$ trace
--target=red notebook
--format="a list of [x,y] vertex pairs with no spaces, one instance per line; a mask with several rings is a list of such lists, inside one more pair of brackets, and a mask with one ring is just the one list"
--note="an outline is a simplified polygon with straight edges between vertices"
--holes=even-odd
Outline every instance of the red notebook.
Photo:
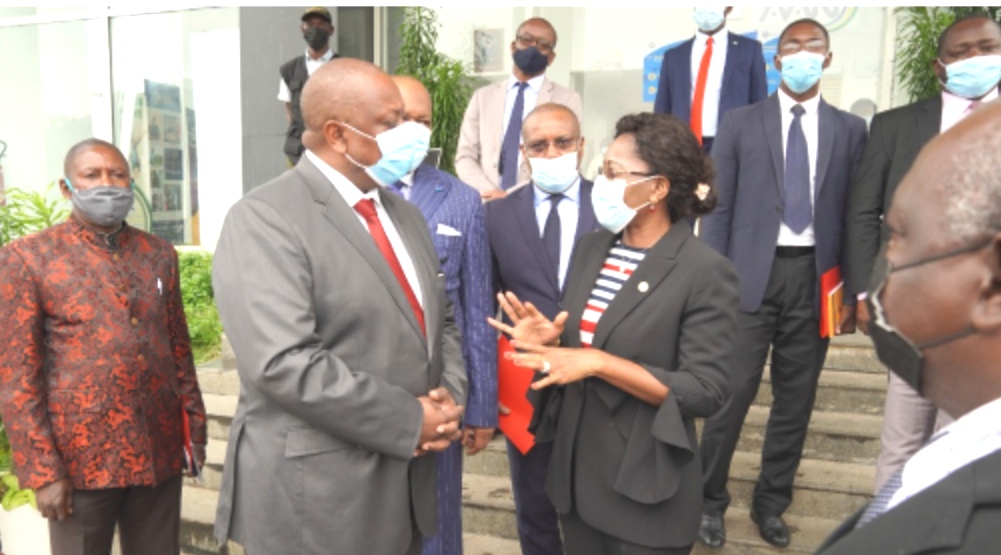
[[190,423],[189,416],[186,410],[187,398],[183,396],[181,398],[181,408],[183,436],[184,469],[190,477],[196,478],[200,477],[201,469],[197,463],[194,454],[194,448],[191,436]]
[[501,335],[498,341],[498,376],[499,384],[498,401],[511,410],[510,415],[499,414],[499,428],[523,455],[534,446],[534,436],[528,430],[534,410],[525,396],[534,377],[534,370],[517,366],[514,362],[505,358],[503,353],[515,351],[506,336]]
[[844,298],[844,283],[841,276],[840,267],[834,267],[823,274],[820,279],[821,302],[820,319],[820,337],[825,338],[835,337],[837,328],[842,316],[842,309]]

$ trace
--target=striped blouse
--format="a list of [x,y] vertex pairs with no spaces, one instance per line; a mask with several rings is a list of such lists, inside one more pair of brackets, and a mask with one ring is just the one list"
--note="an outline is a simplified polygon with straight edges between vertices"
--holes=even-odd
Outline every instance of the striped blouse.
[[644,257],[646,249],[640,249],[626,246],[619,240],[611,248],[597,279],[581,319],[580,337],[583,347],[590,348],[598,320]]

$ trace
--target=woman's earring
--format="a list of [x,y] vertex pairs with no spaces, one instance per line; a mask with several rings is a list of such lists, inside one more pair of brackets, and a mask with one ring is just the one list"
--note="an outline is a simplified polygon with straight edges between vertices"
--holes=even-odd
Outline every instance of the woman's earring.
[[648,207],[649,212],[654,212],[656,209],[656,204],[657,200],[655,199],[651,199],[650,203],[649,208]]

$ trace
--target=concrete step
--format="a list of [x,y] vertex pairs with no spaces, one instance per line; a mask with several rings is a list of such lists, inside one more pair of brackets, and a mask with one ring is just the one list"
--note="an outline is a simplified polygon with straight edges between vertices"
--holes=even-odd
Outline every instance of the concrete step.
[[486,535],[467,533],[463,533],[463,551],[464,555],[521,555],[522,553],[519,542],[515,540]]
[[213,531],[216,507],[218,499],[218,492],[212,490],[185,484],[182,497],[181,532],[181,544],[184,551],[193,555],[244,555],[244,549],[231,541],[225,546],[218,546],[213,535]]
[[207,421],[207,430],[210,444],[216,441],[224,441],[228,440],[229,430],[237,405],[239,399],[235,396],[223,395],[207,393],[203,393],[203,401],[206,407]]
[[[814,408],[817,410],[847,412],[859,414],[882,415],[883,411],[887,384],[887,377],[885,373],[873,373],[854,370],[840,370],[825,368],[820,375]],[[763,373],[762,382],[755,400],[755,404],[770,406],[773,400],[771,385],[772,381],[770,367],[766,366]]]
[[842,370],[851,370],[874,373],[886,373],[886,368],[880,363],[870,342],[868,344],[857,340],[847,341],[831,342],[823,368]]
[[[833,520],[840,522],[868,503],[871,498],[875,475],[875,467],[871,465],[803,458],[796,474],[792,504],[785,514]],[[750,507],[754,487],[760,472],[760,453],[737,451],[732,462],[728,488],[732,497],[732,506],[746,509]]]
[[198,365],[197,373],[200,389],[203,394],[207,394],[233,396],[239,396],[240,384],[237,370],[225,369],[216,361]]
[[[865,464],[874,464],[879,453],[882,416],[815,410],[812,416],[804,449],[804,458]],[[760,453],[763,445],[767,420],[771,407],[755,405],[750,408],[737,447],[738,451]]]
[[725,519],[727,542],[723,547],[718,549],[709,548],[697,540],[691,555],[773,555],[783,553],[813,553],[838,525],[841,521],[790,515],[782,516],[791,530],[790,546],[786,548],[778,548],[770,545],[761,538],[758,532],[757,525],[752,522],[748,510],[731,509],[726,512]]
[[509,477],[472,474],[466,472],[463,477],[463,532],[514,540],[518,540],[514,501]]
[[479,475],[498,477],[503,477],[509,481],[509,469],[506,442],[503,436],[497,436],[480,452],[472,456],[464,455],[463,466],[464,474]]

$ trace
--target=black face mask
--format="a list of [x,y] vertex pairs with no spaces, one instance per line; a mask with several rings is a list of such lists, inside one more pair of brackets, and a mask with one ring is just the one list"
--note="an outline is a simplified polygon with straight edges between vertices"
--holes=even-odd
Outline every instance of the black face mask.
[[526,75],[533,76],[544,72],[549,62],[548,57],[540,52],[537,47],[532,46],[525,49],[516,49],[513,53],[513,60],[516,66],[523,71]]
[[887,321],[881,302],[880,297],[890,274],[952,257],[977,251],[992,243],[989,239],[984,242],[939,254],[893,268],[885,257],[885,245],[879,252],[873,272],[874,280],[878,279],[870,288],[867,298],[868,305],[872,319],[870,334],[874,344],[877,356],[882,363],[920,394],[922,393],[922,369],[924,358],[922,351],[948,343],[974,333],[974,329],[970,326],[963,330],[934,340],[916,344],[903,335]]
[[304,31],[304,39],[310,48],[315,51],[319,51],[327,46],[329,38],[329,34],[323,29],[319,27],[311,26]]

